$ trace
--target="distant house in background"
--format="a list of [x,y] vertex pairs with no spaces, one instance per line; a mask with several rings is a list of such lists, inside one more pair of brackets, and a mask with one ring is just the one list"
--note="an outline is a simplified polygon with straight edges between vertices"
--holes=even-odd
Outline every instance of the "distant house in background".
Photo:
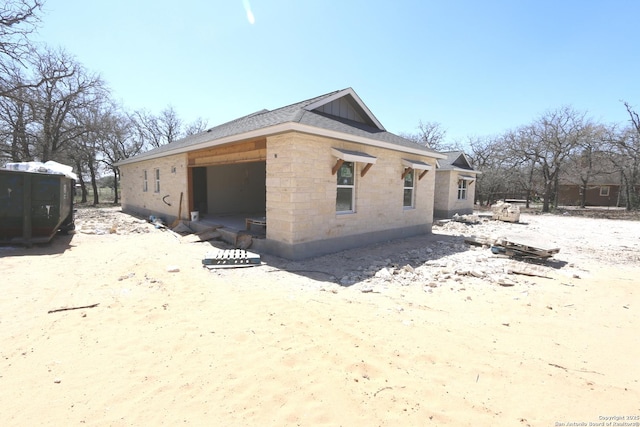
[[446,159],[438,160],[438,167],[436,171],[435,186],[434,213],[434,217],[439,218],[450,218],[456,213],[460,215],[471,214],[474,210],[475,188],[476,175],[480,173],[472,167],[470,159],[461,151],[451,151],[440,153],[446,155]]
[[[351,88],[347,88],[273,110],[262,110],[120,162],[123,212],[162,216],[170,223],[179,214],[179,200],[184,200],[181,219],[189,219],[189,211],[198,211],[204,221],[214,222],[236,218],[242,231],[251,233],[250,224],[258,224],[265,232],[261,239],[254,239],[254,249],[292,259],[298,259],[357,247],[365,244],[430,232],[433,220],[436,161],[447,157],[409,140],[388,132]],[[473,202],[473,191],[464,196]]]
[[619,173],[612,173],[610,174],[601,174],[590,179],[585,188],[584,184],[577,184],[572,182],[566,181],[559,183],[558,188],[558,204],[562,206],[581,206],[584,193],[585,206],[617,206],[620,200],[621,182]]

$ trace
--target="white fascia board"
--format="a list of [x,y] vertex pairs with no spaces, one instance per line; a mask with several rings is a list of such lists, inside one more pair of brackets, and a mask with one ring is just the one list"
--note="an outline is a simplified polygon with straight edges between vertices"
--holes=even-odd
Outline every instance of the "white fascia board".
[[358,162],[376,164],[377,158],[368,154],[360,152],[353,151],[334,148],[332,146],[332,155],[347,162]]
[[302,124],[295,122],[288,122],[280,124],[226,137],[185,146],[182,146],[152,154],[139,159],[134,157],[117,162],[117,166],[149,160],[218,146],[244,140],[273,135],[290,131],[294,131],[357,143],[370,146],[423,156],[438,159],[446,159],[445,155],[424,149],[416,149],[386,142],[349,134]]
[[476,170],[472,170],[459,168],[453,167],[455,168],[447,169],[441,169],[442,172],[449,172],[453,171],[454,172],[458,172],[470,174],[475,175],[480,175],[483,173],[481,172]]
[[460,179],[468,181],[472,181],[476,179],[476,177],[475,176],[465,175],[458,175],[459,179]]
[[406,159],[402,159],[402,163],[404,167],[409,167],[415,170],[431,170],[433,167],[427,163],[420,161],[410,160]]
[[363,110],[367,115],[375,124],[381,131],[387,131],[384,127],[377,119],[352,88],[347,88],[336,93],[328,97],[315,102],[304,107],[304,110],[311,111],[321,106],[329,103],[335,100],[343,97],[348,94],[351,95],[356,102]]

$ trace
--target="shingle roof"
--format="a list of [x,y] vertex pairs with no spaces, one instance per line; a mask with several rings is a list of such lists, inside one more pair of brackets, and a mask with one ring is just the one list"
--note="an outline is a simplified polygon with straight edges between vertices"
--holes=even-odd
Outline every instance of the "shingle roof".
[[466,156],[463,151],[451,151],[447,152],[442,152],[440,153],[447,156],[447,158],[443,160],[439,160],[439,170],[452,170],[456,169],[460,170],[462,169],[470,171],[475,171],[475,169],[470,165]]
[[[296,123],[380,142],[395,145],[400,149],[405,148],[417,150],[440,157],[438,154],[414,142],[384,130],[378,127],[338,117],[317,111],[305,109],[309,105],[316,105],[324,99],[334,98],[344,92],[344,96],[358,97],[354,91],[350,88],[332,92],[273,110],[261,110],[211,128],[205,131],[162,146],[138,155],[122,162],[120,164],[157,157],[169,152],[174,153],[189,151],[191,147],[198,149],[200,145],[236,135],[241,135],[251,131],[255,131],[286,123]],[[373,118],[373,122],[378,123],[365,106],[363,112]],[[358,98],[359,104],[364,105]]]

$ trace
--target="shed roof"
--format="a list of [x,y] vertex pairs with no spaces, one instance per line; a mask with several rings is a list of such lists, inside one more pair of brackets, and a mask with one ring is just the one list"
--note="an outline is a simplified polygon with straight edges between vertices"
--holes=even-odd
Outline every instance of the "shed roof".
[[239,141],[244,139],[270,135],[290,130],[315,134],[422,155],[438,158],[444,158],[444,156],[405,138],[386,131],[382,125],[358,96],[352,88],[342,89],[273,110],[264,109],[211,128],[205,131],[162,146],[121,161],[119,165],[181,153]]

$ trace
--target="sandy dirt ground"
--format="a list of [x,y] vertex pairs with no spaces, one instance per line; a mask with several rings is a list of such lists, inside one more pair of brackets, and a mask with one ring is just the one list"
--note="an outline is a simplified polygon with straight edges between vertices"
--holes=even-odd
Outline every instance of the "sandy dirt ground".
[[[520,225],[487,220],[475,225],[451,223],[433,227],[435,233],[296,262],[263,255],[262,266],[211,270],[202,267],[202,257],[215,247],[226,248],[220,241],[192,243],[115,209],[79,209],[76,233],[33,248],[0,247],[0,418],[3,426],[65,425],[384,426],[514,426],[605,425],[608,421],[640,426],[640,222],[547,215],[522,215]],[[532,265],[536,276],[512,273],[526,263],[495,256],[489,248],[466,245],[463,236],[507,237],[561,250],[547,265]],[[52,311],[97,304],[91,308]]]

